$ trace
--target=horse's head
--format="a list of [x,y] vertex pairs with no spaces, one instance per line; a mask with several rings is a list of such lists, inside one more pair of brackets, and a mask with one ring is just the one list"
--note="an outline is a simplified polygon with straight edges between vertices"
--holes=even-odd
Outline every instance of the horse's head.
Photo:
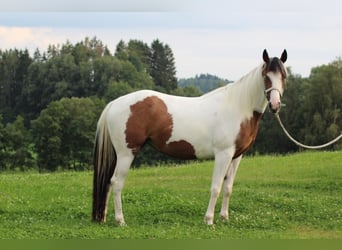
[[285,68],[284,64],[287,59],[287,53],[285,49],[282,53],[280,59],[276,57],[270,58],[267,53],[266,48],[263,52],[263,59],[265,63],[263,67],[262,74],[264,78],[265,90],[265,95],[269,104],[269,108],[271,112],[275,113],[279,112],[281,105],[281,98],[284,90],[287,74],[286,68]]

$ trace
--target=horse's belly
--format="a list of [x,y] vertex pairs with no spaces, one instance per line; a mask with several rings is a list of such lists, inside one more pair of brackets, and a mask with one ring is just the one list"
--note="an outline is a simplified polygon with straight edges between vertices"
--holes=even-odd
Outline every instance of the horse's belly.
[[152,142],[153,145],[160,151],[170,156],[180,159],[188,160],[197,158],[195,151],[195,149],[192,144],[184,140],[178,140],[180,141],[175,141],[162,145],[156,145],[156,144]]

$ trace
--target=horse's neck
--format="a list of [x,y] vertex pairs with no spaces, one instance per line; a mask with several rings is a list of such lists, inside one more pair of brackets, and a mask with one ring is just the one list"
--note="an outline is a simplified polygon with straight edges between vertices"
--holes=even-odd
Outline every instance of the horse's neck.
[[[246,75],[237,81],[233,83],[231,87],[232,89],[229,94],[234,100],[245,113],[251,114],[255,111],[262,113],[266,110],[267,101],[264,95],[264,84],[262,76],[262,65],[259,66]],[[226,87],[229,88],[229,86]]]

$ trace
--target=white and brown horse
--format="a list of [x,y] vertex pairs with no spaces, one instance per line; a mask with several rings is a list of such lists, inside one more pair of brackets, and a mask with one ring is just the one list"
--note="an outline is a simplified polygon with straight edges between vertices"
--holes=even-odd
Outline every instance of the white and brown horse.
[[181,97],[169,95],[149,90],[142,90],[125,95],[109,103],[103,111],[98,123],[94,153],[93,206],[92,216],[94,221],[105,222],[110,191],[112,188],[114,196],[115,220],[121,225],[125,225],[122,208],[121,194],[125,179],[133,159],[142,146],[148,141],[158,150],[171,156],[183,159],[198,159],[215,158],[212,180],[210,201],[205,216],[205,222],[210,225],[213,223],[215,205],[222,187],[224,191],[222,206],[220,214],[222,218],[228,219],[229,198],[232,192],[234,178],[243,153],[253,144],[257,134],[259,122],[268,102],[271,112],[279,111],[287,73],[283,64],[287,58],[287,53],[285,49],[280,58],[274,57],[270,59],[265,49],[263,55],[263,63],[236,82],[217,89],[199,97]]

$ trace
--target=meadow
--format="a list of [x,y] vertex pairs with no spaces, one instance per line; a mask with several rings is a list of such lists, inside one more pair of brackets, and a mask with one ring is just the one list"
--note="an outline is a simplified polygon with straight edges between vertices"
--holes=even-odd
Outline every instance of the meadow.
[[150,167],[130,170],[123,192],[123,207],[127,227],[119,227],[114,223],[113,200],[109,205],[108,220],[106,224],[91,223],[92,172],[66,172],[39,174],[30,172],[0,173],[0,239],[7,239],[342,239],[342,151],[337,152],[306,152],[280,156],[256,156],[243,158],[236,177],[230,207],[230,222],[220,221],[219,214],[221,198],[216,207],[214,227],[205,225],[203,220],[209,198],[209,191],[213,166],[213,161],[197,162],[181,165]]

